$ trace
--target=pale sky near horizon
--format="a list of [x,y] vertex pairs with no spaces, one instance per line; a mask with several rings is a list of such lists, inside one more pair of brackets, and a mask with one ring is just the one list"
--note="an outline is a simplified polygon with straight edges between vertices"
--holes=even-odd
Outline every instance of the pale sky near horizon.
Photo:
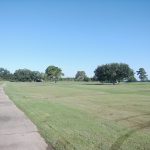
[[120,62],[129,64],[135,71],[142,67],[144,67],[150,78],[150,0],[105,0],[47,0],[28,0],[24,1],[14,0],[0,0],[0,67],[6,68],[12,72],[20,68],[27,68],[33,70],[37,70],[44,72],[48,65],[55,65],[61,68],[66,76],[74,76],[78,70],[84,70],[88,76],[93,76],[93,72],[98,65],[115,62]]

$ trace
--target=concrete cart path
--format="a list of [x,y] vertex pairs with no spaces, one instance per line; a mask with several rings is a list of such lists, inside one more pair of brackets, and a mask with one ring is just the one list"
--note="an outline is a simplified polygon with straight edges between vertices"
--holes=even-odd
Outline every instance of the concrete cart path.
[[47,150],[49,149],[48,146],[38,132],[38,131],[35,125],[26,117],[24,113],[20,111],[8,97],[7,94],[6,96],[2,87],[0,87],[0,150]]

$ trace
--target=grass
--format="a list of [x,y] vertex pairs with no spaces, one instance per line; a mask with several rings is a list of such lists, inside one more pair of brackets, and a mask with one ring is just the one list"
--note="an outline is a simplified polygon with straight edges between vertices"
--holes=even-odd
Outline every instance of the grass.
[[38,128],[40,133],[48,143],[52,144],[56,150],[121,150],[149,150],[150,146],[150,84],[148,83],[121,84],[116,86],[110,85],[97,85],[84,83],[64,82],[60,82],[56,84],[50,83],[7,83],[4,90],[20,109],[24,111],[29,118],[35,123]]

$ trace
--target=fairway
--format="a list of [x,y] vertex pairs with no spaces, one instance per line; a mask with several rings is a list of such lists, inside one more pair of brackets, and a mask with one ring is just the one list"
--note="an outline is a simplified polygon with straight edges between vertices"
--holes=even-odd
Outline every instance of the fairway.
[[119,85],[101,85],[83,82],[59,82],[55,84],[53,83],[16,83],[7,82],[5,86],[5,92],[15,103],[35,124],[39,130],[40,134],[45,138],[45,140],[57,150],[150,150],[150,83],[123,83]]

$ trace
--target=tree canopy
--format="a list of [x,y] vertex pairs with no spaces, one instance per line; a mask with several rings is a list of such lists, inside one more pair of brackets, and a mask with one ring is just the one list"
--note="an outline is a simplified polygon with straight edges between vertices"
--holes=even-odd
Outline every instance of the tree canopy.
[[15,71],[14,76],[14,80],[24,82],[31,82],[32,81],[37,82],[41,82],[43,79],[42,74],[40,72],[36,71],[32,71],[28,69],[19,69]]
[[0,79],[3,80],[10,80],[11,79],[11,75],[10,71],[6,70],[8,69],[0,68]]
[[140,80],[143,81],[147,81],[148,80],[147,75],[147,74],[144,68],[139,68],[138,72],[137,70],[137,75],[138,75]]
[[[95,69],[93,78],[88,78],[85,72],[86,71],[77,71],[75,77],[68,78],[60,78],[64,75],[62,72],[61,68],[51,65],[46,68],[45,73],[42,73],[38,71],[32,71],[28,69],[19,69],[12,73],[6,69],[2,68],[0,68],[0,80],[16,81],[27,82],[40,82],[45,80],[45,81],[49,80],[57,82],[58,80],[73,81],[97,81],[104,82],[113,83],[113,84],[121,82],[121,81],[136,82],[137,80],[134,75],[134,71],[130,68],[128,64],[122,63],[109,63],[111,64],[107,64],[101,65],[99,66]],[[137,70],[137,75],[138,75],[141,81],[148,81],[148,78],[146,72],[144,68],[139,68],[138,72]]]
[[76,75],[75,76],[75,80],[78,81],[88,81],[88,78],[85,72],[86,71],[77,71]]
[[98,68],[93,72],[95,73],[95,77],[98,81],[103,82],[110,82],[114,84],[116,83],[124,80],[128,80],[130,78],[134,76],[134,72],[133,71],[127,64],[121,63],[110,63],[112,64],[107,64],[96,67]]
[[47,68],[45,71],[46,76],[47,74],[48,79],[52,80],[53,81],[54,80],[55,82],[59,81],[57,80],[61,78],[61,76],[65,75],[61,72],[63,71],[58,67],[54,66],[50,66],[48,67]]

